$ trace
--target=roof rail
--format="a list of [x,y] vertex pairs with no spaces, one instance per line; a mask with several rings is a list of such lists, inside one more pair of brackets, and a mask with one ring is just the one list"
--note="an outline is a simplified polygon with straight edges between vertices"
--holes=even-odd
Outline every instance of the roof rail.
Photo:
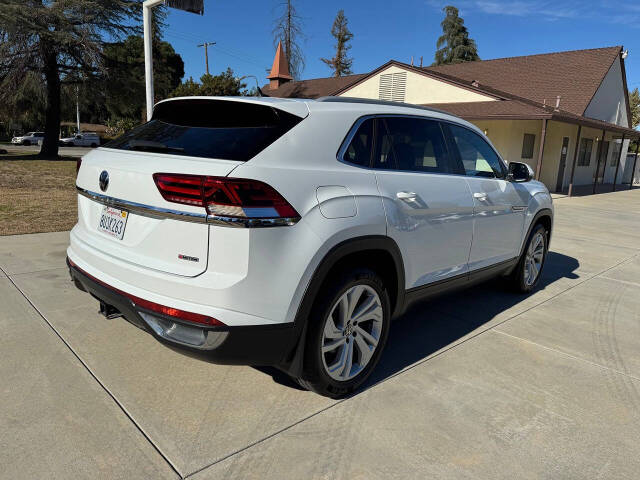
[[356,103],[363,104],[382,105],[416,109],[421,110],[441,113],[444,114],[451,115],[451,113],[439,109],[423,106],[401,102],[397,102],[364,98],[354,97],[326,96],[315,99],[319,102],[340,103]]

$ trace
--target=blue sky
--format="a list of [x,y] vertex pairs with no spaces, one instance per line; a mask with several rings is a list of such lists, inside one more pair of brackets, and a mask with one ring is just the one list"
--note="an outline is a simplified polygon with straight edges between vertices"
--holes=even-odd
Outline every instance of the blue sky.
[[[611,1],[599,0],[575,1],[571,0],[535,1],[462,0],[447,2],[436,0],[360,0],[338,1],[296,0],[296,6],[303,19],[306,36],[302,43],[306,58],[306,67],[301,78],[329,77],[331,71],[318,59],[332,56],[334,42],[329,30],[339,8],[344,9],[354,36],[351,52],[354,73],[368,72],[391,59],[409,62],[412,55],[417,62],[422,55],[426,64],[433,62],[436,40],[441,33],[442,7],[450,3],[459,8],[472,37],[477,41],[481,58],[486,59],[567,50],[622,45],[630,51],[626,61],[629,89],[640,87],[640,3],[632,0]],[[174,10],[170,13],[165,37],[184,58],[186,77],[198,78],[205,72],[204,51],[195,45],[206,41],[218,43],[209,52],[211,73],[217,73],[229,66],[239,75],[256,75],[261,85],[267,82],[265,69],[271,66],[274,54],[272,31],[273,23],[280,10],[280,2],[276,0],[248,0],[232,2],[220,0],[205,0],[205,16],[200,16]]]

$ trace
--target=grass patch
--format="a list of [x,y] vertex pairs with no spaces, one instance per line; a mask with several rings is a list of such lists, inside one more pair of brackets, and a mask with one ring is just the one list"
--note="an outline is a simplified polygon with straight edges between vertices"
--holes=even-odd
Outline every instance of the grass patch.
[[62,160],[53,161],[39,160],[15,160],[2,156],[0,160],[0,235],[7,235],[70,230],[77,221],[77,202],[75,186],[76,170],[76,161]]

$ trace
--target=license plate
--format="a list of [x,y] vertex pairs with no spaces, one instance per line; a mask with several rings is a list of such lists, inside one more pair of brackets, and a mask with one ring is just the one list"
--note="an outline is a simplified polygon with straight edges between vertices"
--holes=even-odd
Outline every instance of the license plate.
[[128,217],[128,212],[126,211],[106,206],[104,206],[101,215],[100,221],[97,230],[120,240],[123,238]]

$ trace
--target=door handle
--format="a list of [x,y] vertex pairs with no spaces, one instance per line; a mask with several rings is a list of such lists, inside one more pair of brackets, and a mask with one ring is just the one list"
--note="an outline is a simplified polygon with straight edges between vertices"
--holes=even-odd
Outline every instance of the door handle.
[[396,195],[398,199],[405,200],[415,200],[417,196],[418,195],[414,192],[402,191],[396,193]]
[[481,192],[477,192],[473,193],[473,195],[474,198],[482,201],[487,199],[487,193]]

